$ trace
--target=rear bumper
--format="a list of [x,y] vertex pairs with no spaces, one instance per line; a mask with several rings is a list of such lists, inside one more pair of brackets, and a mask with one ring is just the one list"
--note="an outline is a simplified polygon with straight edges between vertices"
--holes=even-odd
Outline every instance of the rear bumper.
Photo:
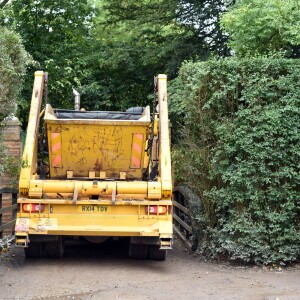
[[[27,202],[44,204],[44,212],[28,213],[22,211],[22,204],[25,200],[17,200],[20,204],[20,211],[17,216],[16,226],[15,228],[17,245],[26,247],[30,240],[27,236],[39,235],[84,236],[116,236],[139,237],[157,237],[162,240],[172,240],[173,231],[171,209],[172,202],[168,200],[164,201],[136,201],[129,204],[125,202],[121,202],[114,205],[106,201],[99,202],[91,201],[81,201],[74,205],[66,201],[36,200],[32,200],[26,199]],[[151,215],[146,213],[145,206],[158,205],[163,205],[168,207],[167,213],[163,215]]]

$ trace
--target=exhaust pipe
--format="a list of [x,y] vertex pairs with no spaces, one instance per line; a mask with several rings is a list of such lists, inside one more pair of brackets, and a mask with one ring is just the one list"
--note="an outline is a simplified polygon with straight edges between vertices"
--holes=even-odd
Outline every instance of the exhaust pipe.
[[79,111],[80,109],[80,95],[74,88],[73,90],[73,94],[75,98],[74,99],[74,104],[75,110]]

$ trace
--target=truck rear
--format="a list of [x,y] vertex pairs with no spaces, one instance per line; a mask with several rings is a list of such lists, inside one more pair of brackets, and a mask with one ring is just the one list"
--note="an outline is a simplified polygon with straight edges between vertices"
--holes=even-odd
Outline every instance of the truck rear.
[[[129,239],[129,255],[134,258],[164,260],[166,256],[166,251],[172,247],[172,189],[167,91],[167,75],[158,75],[157,82],[158,113],[150,112],[149,107],[129,109],[125,112],[91,111],[77,110],[72,110],[54,109],[47,103],[41,114],[42,98],[45,74],[39,70],[35,76],[31,105],[19,184],[18,212],[15,229],[17,246],[24,247],[26,256],[31,257],[50,256],[59,257],[63,256],[65,240],[81,237],[91,241],[100,242],[112,237]],[[40,123],[44,123],[41,130]],[[43,117],[43,122],[39,119]]]

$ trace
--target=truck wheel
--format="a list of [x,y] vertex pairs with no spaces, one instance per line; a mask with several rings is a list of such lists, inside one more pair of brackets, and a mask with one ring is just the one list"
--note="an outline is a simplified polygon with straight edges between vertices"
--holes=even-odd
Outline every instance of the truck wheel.
[[130,243],[129,248],[129,255],[131,258],[138,259],[147,259],[149,250],[149,245],[141,244],[136,244]]
[[59,237],[58,241],[54,242],[49,242],[45,243],[44,247],[45,249],[45,256],[49,258],[62,258],[64,253],[64,246],[63,242],[62,237]]
[[160,250],[158,245],[150,245],[149,250],[149,258],[153,260],[165,261],[164,260],[166,259],[166,255],[167,251],[165,250]]
[[31,243],[30,242],[29,247],[25,248],[25,254],[26,258],[37,258],[42,257],[43,253],[43,250],[42,243]]

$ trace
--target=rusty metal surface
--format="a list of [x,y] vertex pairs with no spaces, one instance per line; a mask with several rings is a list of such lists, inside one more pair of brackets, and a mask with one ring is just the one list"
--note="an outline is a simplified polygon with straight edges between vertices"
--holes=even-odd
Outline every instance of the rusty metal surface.
[[[120,172],[126,172],[126,179],[141,179],[143,174],[143,162],[145,154],[145,144],[149,131],[150,122],[132,121],[120,121],[122,122],[103,120],[58,120],[48,119],[46,114],[45,120],[47,131],[49,152],[50,168],[50,178],[65,178],[67,171],[73,171],[73,177],[89,177],[89,171],[95,171],[95,177],[100,177],[100,172],[106,172],[106,177],[115,179],[120,178]],[[140,142],[136,142],[139,138]]]

